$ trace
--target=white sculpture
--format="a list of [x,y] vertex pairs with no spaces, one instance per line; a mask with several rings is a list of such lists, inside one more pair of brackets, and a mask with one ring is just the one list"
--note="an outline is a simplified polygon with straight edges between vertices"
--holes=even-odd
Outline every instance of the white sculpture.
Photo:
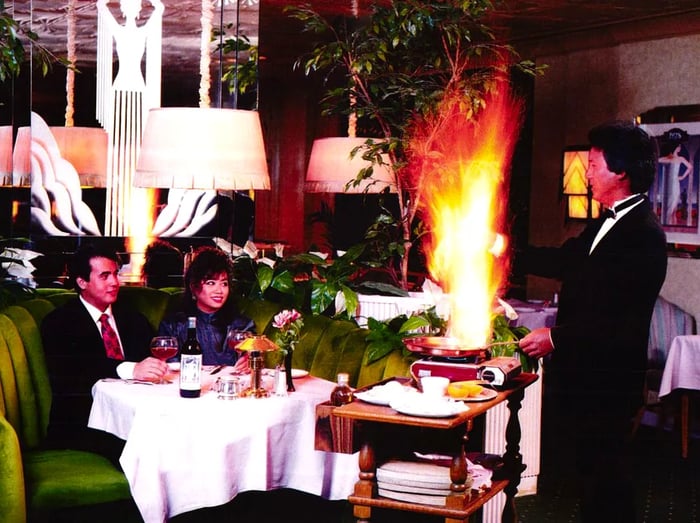
[[[144,24],[138,26],[137,21],[142,9],[141,0],[121,0],[120,5],[125,21],[123,25],[119,23],[110,10],[106,0],[98,0],[97,85],[97,119],[110,135],[110,152],[108,164],[105,232],[112,235],[130,235],[128,216],[129,206],[134,204],[132,181],[148,110],[160,106],[162,17],[164,6],[160,0],[149,0],[154,10]],[[113,41],[115,46],[119,63],[115,79],[112,72]],[[140,65],[145,52],[146,57],[145,64],[145,78]]]
[[[97,222],[90,208],[83,202],[79,176],[74,166],[62,157],[57,143],[46,122],[37,114],[32,111],[31,121],[30,163],[31,167],[31,218],[50,234],[59,236],[72,234],[79,235],[84,234],[101,235]],[[55,206],[52,212],[52,201]]]

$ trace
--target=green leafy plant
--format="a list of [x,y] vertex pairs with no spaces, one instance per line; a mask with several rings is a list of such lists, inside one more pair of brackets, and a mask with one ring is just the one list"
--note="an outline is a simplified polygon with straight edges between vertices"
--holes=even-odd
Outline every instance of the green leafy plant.
[[[411,315],[401,315],[384,321],[368,318],[367,326],[370,332],[367,337],[368,345],[368,364],[388,356],[392,352],[399,350],[406,356],[411,354],[403,342],[408,338],[427,335],[438,336],[445,335],[447,327],[446,321],[437,315],[434,308]],[[513,341],[512,344],[495,346],[490,348],[491,357],[519,357],[523,372],[536,372],[538,368],[538,361],[519,351],[518,341],[530,331],[526,326],[511,326],[509,321],[504,314],[494,314],[492,320],[492,335],[491,342],[502,342]]]
[[[257,87],[258,79],[258,61],[259,57],[258,46],[251,44],[249,38],[245,35],[239,35],[236,37],[226,37],[221,43],[217,45],[217,50],[220,50],[224,56],[234,56],[233,62],[223,68],[223,73],[222,80],[227,86],[229,94],[236,92],[243,94],[250,91],[254,91]],[[219,30],[214,30],[213,38],[219,38]],[[224,28],[231,30],[234,24],[227,24]]]
[[26,299],[33,297],[35,285],[32,274],[34,267],[30,261],[40,254],[15,246],[27,241],[20,239],[0,239],[0,309]]
[[492,320],[492,342],[502,342],[513,341],[513,344],[495,346],[490,349],[492,357],[498,357],[502,356],[509,357],[519,357],[523,372],[536,372],[538,368],[538,361],[522,352],[519,349],[518,341],[531,331],[525,326],[511,326],[509,321],[504,314],[495,314]]
[[435,307],[409,315],[404,314],[384,321],[380,321],[373,318],[367,318],[367,326],[370,332],[367,337],[367,345],[368,363],[371,363],[389,355],[392,351],[401,350],[406,357],[410,354],[404,343],[405,339],[418,336],[433,335],[444,335],[446,328],[446,321],[436,314]]
[[308,313],[353,318],[358,305],[358,292],[367,292],[406,296],[405,292],[390,284],[374,281],[365,281],[364,276],[375,267],[373,262],[366,259],[366,244],[362,243],[353,246],[341,256],[329,261],[313,253],[303,253],[275,260],[274,267],[263,263],[257,263],[247,256],[239,256],[234,261],[237,282],[243,294],[252,299],[268,299]]
[[73,68],[70,62],[64,58],[58,57],[44,46],[40,44],[38,35],[24,24],[14,19],[6,9],[4,0],[0,0],[0,83],[19,75],[22,63],[29,59],[25,50],[26,42],[32,46],[31,58],[44,76],[49,72],[53,63],[58,62],[65,66]]

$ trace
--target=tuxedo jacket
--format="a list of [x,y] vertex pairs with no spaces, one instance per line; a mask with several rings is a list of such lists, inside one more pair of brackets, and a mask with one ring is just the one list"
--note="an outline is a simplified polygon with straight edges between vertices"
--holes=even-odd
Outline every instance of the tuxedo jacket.
[[556,326],[552,328],[551,335],[555,347],[551,360],[553,368],[561,373],[565,382],[584,391],[591,388],[601,393],[617,394],[624,393],[641,398],[644,374],[646,368],[649,327],[655,301],[665,278],[667,261],[665,234],[647,199],[617,220],[589,255],[590,247],[604,219],[591,223],[579,236],[568,240],[559,248],[535,248],[528,253],[526,270],[531,273],[560,279],[562,283]]
[[[107,358],[100,330],[81,301],[75,298],[48,314],[40,326],[52,391],[52,404],[48,438],[58,445],[74,441],[76,437],[84,435],[92,402],[91,389],[95,382],[104,377],[117,377],[116,368],[121,362]],[[118,302],[112,305],[112,311],[122,344],[126,361],[138,362],[150,355],[149,343],[154,333],[146,318],[138,312],[121,306]]]

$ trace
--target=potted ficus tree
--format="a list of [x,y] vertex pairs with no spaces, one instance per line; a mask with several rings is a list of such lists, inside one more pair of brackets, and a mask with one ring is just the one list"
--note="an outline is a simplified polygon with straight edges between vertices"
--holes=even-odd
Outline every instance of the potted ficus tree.
[[[366,233],[364,246],[382,243],[383,249],[366,248],[364,252],[376,252],[387,273],[396,275],[396,284],[405,290],[409,289],[409,256],[423,235],[429,232],[420,219],[421,205],[431,187],[426,187],[422,165],[426,152],[434,150],[430,141],[444,134],[445,120],[439,110],[448,103],[456,104],[466,119],[478,118],[488,99],[498,88],[499,82],[508,81],[514,70],[532,76],[542,71],[531,62],[521,59],[512,47],[499,41],[487,21],[494,7],[489,0],[392,0],[374,5],[367,16],[328,20],[308,6],[288,7],[288,14],[303,23],[303,30],[318,36],[319,42],[295,64],[308,75],[323,74],[329,85],[323,100],[323,114],[357,119],[363,136],[374,136],[353,152],[372,164],[347,183],[356,186],[373,177],[373,167],[389,161],[398,198],[398,215],[390,212],[387,205]],[[381,325],[374,321],[370,327],[377,335],[377,357],[400,346],[392,336],[402,337],[411,331],[405,323],[389,320]],[[494,338],[516,339],[523,334],[508,328],[508,322],[495,321]],[[423,323],[439,330],[427,317]],[[415,137],[415,129],[421,129],[420,140]]]
[[[308,6],[288,7],[289,14],[302,22],[304,31],[317,34],[320,40],[310,52],[296,62],[308,74],[324,74],[326,78],[341,79],[334,84],[329,84],[323,103],[324,115],[357,116],[359,126],[376,136],[355,152],[376,165],[389,158],[398,197],[398,216],[383,211],[366,235],[369,242],[381,237],[386,240],[382,261],[390,272],[398,275],[397,284],[408,290],[409,254],[425,231],[418,214],[425,190],[420,170],[412,160],[414,153],[411,137],[412,129],[427,124],[439,126],[444,123],[438,116],[438,108],[449,97],[457,95],[463,111],[469,117],[477,116],[487,97],[497,86],[497,79],[509,74],[513,68],[531,75],[539,72],[532,62],[521,60],[513,48],[499,42],[486,21],[493,7],[489,0],[392,0],[388,3],[374,4],[367,18],[328,20]],[[370,167],[360,171],[349,184],[357,185],[373,176]]]

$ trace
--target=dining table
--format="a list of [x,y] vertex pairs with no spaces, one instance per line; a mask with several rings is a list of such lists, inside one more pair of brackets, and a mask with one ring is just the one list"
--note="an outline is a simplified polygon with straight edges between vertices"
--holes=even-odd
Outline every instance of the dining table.
[[[89,427],[106,431],[126,441],[119,460],[128,481],[134,501],[146,523],[161,523],[178,514],[202,508],[226,503],[242,492],[290,488],[320,496],[326,499],[346,499],[352,491],[359,471],[357,455],[321,451],[314,448],[316,416],[316,405],[328,400],[335,383],[308,375],[294,380],[296,390],[288,394],[263,398],[243,397],[232,399],[219,399],[216,389],[216,377],[233,373],[230,367],[213,376],[211,368],[204,368],[200,398],[180,398],[176,376],[164,384],[148,384],[128,380],[104,379],[95,383],[92,390],[93,402],[88,423]],[[272,389],[272,377],[263,372],[263,385]]]
[[553,327],[555,324],[558,307],[551,305],[550,302],[543,300],[529,300],[508,299],[507,301],[519,316],[512,322],[514,326],[524,326],[531,330],[543,327]]
[[688,454],[689,419],[691,391],[700,391],[700,335],[680,335],[673,338],[665,363],[659,390],[659,398],[669,397],[675,391],[679,392],[681,405],[681,453],[683,458],[687,458]]

